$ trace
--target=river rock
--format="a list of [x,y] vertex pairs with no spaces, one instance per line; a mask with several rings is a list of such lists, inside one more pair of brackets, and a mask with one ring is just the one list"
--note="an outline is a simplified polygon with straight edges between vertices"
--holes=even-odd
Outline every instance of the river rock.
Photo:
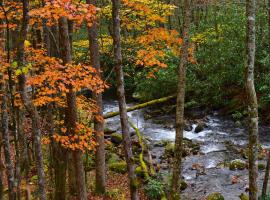
[[105,127],[104,130],[104,134],[110,135],[111,134],[116,132],[116,130],[112,130],[111,128],[107,127]]
[[121,134],[117,133],[113,133],[112,135],[111,133],[111,142],[117,145],[121,144],[123,139]]
[[205,124],[201,122],[196,126],[195,131],[195,133],[198,133],[203,131],[205,127]]
[[258,167],[259,170],[265,170],[266,167],[264,163],[258,163],[257,167]]
[[217,193],[213,193],[207,196],[206,199],[207,200],[225,200],[221,193],[215,192]]
[[229,169],[232,170],[244,170],[246,167],[246,162],[242,160],[238,159],[234,159],[236,160],[232,160],[229,165]]
[[189,124],[185,124],[184,130],[189,132],[192,131],[193,127]]

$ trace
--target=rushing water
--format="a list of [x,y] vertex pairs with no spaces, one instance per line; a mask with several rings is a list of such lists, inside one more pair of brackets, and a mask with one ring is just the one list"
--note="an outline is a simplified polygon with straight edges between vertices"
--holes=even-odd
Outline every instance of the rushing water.
[[[240,170],[232,171],[227,168],[229,167],[224,167],[224,163],[228,162],[234,159],[239,158],[243,159],[238,150],[245,147],[247,143],[247,133],[246,129],[237,127],[234,122],[228,119],[220,117],[217,112],[204,118],[206,126],[204,130],[199,133],[194,132],[196,124],[192,124],[192,131],[184,131],[184,137],[200,143],[201,147],[200,154],[186,157],[183,164],[183,176],[188,184],[188,188],[183,192],[187,197],[185,198],[199,200],[206,196],[208,193],[215,192],[221,192],[224,196],[226,200],[238,200],[241,193],[244,193],[248,183],[248,174],[247,170],[238,171]],[[143,109],[128,113],[129,118],[152,143],[166,140],[170,141],[174,141],[175,137],[174,122],[174,116],[159,116],[146,120],[144,116],[145,111]],[[263,147],[270,147],[269,127],[260,127],[260,140]],[[117,116],[106,120],[106,123],[109,128],[120,132],[120,128],[119,116]],[[104,111],[105,113],[118,110],[118,105],[116,101],[107,101],[104,105]],[[152,150],[152,154],[158,159],[163,152],[165,147],[154,147]],[[203,173],[199,174],[197,170],[192,169],[192,165],[196,163],[204,167]],[[230,183],[233,176],[238,177],[239,183],[235,184]],[[263,171],[259,175],[259,185],[261,186],[263,175]]]

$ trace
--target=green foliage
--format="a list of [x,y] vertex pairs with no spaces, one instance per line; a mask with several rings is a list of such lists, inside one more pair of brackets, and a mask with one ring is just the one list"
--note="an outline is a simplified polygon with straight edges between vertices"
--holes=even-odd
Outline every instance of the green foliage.
[[149,199],[156,200],[162,199],[164,195],[164,185],[160,182],[156,180],[152,179],[150,179],[146,185],[144,189],[145,189],[146,195],[147,195]]
[[177,57],[171,55],[171,58],[165,62],[168,66],[167,68],[161,68],[156,74],[155,72],[155,77],[149,78],[151,77],[147,77],[148,70],[146,69],[143,70],[139,72],[135,78],[135,82],[136,86],[135,92],[137,95],[138,99],[145,101],[154,99],[159,98],[170,95],[176,92],[177,86],[177,74],[178,58],[175,58]]
[[264,197],[261,196],[260,195],[259,200],[270,200],[270,193],[269,193]]

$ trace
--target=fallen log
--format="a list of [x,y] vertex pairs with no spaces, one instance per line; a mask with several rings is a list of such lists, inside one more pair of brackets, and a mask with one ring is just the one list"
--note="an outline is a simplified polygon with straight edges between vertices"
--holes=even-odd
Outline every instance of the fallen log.
[[[127,108],[127,112],[129,112],[140,109],[150,106],[161,103],[163,103],[172,99],[176,97],[175,95],[171,96],[165,97],[158,99],[152,100],[148,102],[143,103]],[[119,111],[114,111],[116,112],[110,112],[104,115],[103,118],[106,119],[114,117],[118,115],[119,115]]]

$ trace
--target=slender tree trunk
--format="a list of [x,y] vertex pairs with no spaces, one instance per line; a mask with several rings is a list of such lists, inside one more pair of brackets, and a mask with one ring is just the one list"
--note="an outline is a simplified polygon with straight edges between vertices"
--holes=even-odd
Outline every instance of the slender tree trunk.
[[[32,102],[28,97],[26,89],[26,77],[23,73],[19,77],[19,89],[21,97],[21,98],[26,109],[30,116],[32,121],[32,125],[35,148],[36,164],[38,175],[39,194],[39,198],[42,200],[46,200],[45,177],[43,161],[43,157],[41,143],[41,135],[40,118],[38,112],[36,108]],[[21,32],[18,44],[17,53],[18,64],[22,67],[24,64],[24,41],[25,41],[27,37],[28,27],[29,17],[28,13],[29,9],[29,4],[28,0],[23,0],[23,15]]]
[[1,116],[2,118],[2,134],[4,151],[6,170],[7,177],[8,181],[7,180],[8,184],[9,199],[12,200],[16,200],[15,184],[14,171],[14,167],[11,156],[10,138],[9,131],[9,118],[7,104],[6,89],[3,83],[2,88],[3,93],[4,91],[2,98]]
[[[87,198],[87,193],[86,189],[85,180],[84,168],[82,158],[82,152],[77,150],[72,152],[72,156],[74,168],[75,172],[76,186],[77,191],[79,200],[86,200]],[[67,18],[63,17],[59,19],[59,23],[60,45],[60,54],[62,59],[65,65],[66,64],[72,62],[72,58],[70,40],[68,26],[68,22]],[[71,135],[75,135],[76,133],[77,114],[76,99],[76,95],[71,85],[69,87],[69,91],[66,95],[67,102],[66,115],[66,123],[68,131]]]
[[[104,121],[101,121],[95,120],[94,127],[95,132],[96,136],[96,140],[98,144],[96,148],[96,157],[95,155],[96,163],[96,192],[101,194],[105,193],[106,181],[105,155],[104,136]],[[97,22],[94,22],[92,26],[88,29],[89,35],[89,44],[91,63],[93,67],[97,70],[98,75],[102,76],[101,75],[100,58],[99,52],[98,35],[98,27]],[[99,110],[98,115],[102,116],[103,114],[103,107],[102,94],[98,94],[94,93],[93,98],[97,103],[98,108],[99,106]],[[90,4],[97,6],[97,0],[87,0],[87,3]]]
[[120,18],[119,14],[120,4],[120,0],[112,0],[112,5],[113,27],[113,41],[114,49],[115,69],[116,73],[117,91],[120,115],[123,140],[124,149],[126,162],[127,162],[129,180],[130,182],[130,191],[132,200],[137,200],[139,199],[137,187],[137,183],[136,176],[134,172],[134,160],[132,150],[130,135],[128,122],[128,118],[126,104],[125,93],[124,82],[124,78],[122,66],[121,41],[120,30]]
[[[262,190],[262,196],[263,198],[266,197],[267,193],[268,182],[269,178],[270,166],[270,151],[268,154],[268,158],[267,165],[266,167],[264,180]],[[268,32],[269,38],[270,36],[270,0],[268,0],[267,4],[268,16]],[[269,47],[269,55],[270,53],[270,38],[268,40],[269,45],[268,49]],[[270,59],[269,62],[270,64]]]
[[247,99],[249,119],[249,200],[258,200],[258,191],[257,180],[258,172],[256,164],[257,157],[258,133],[258,109],[256,93],[254,83],[254,74],[255,52],[256,47],[255,44],[255,22],[256,0],[246,0],[247,6],[247,57],[246,74],[245,81]]
[[[2,157],[2,145],[0,145],[0,200],[3,200],[4,192],[4,183],[3,176],[5,168],[4,163]],[[2,136],[0,136],[1,141],[2,140]]]
[[171,199],[179,200],[181,197],[180,191],[181,179],[181,173],[182,155],[183,147],[182,143],[183,139],[184,121],[184,114],[185,92],[185,88],[186,82],[185,84],[186,74],[186,67],[188,63],[188,56],[189,38],[188,34],[190,25],[190,17],[191,11],[190,6],[191,0],[184,0],[184,17],[183,34],[183,38],[184,42],[182,48],[180,59],[180,62],[178,70],[178,80],[177,89],[176,112],[176,125],[175,148],[174,152],[173,173],[172,182],[171,195]]
[[268,152],[268,158],[266,167],[265,171],[265,175],[263,183],[262,192],[262,197],[265,198],[267,194],[267,190],[269,178],[270,164],[270,152]]

